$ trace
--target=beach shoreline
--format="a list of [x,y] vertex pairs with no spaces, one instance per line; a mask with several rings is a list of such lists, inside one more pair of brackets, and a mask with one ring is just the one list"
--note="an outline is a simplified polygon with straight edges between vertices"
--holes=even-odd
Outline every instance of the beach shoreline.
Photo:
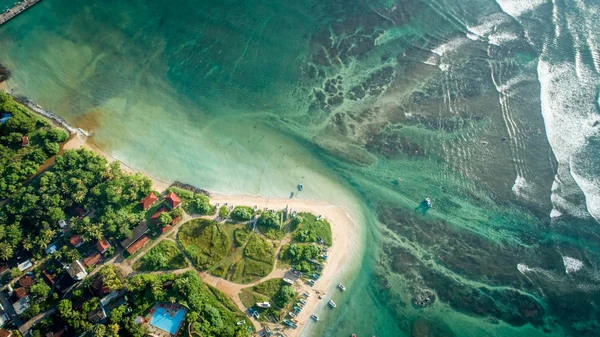
[[[360,229],[357,223],[344,208],[327,202],[307,199],[293,198],[277,198],[249,195],[229,195],[210,191],[206,191],[210,194],[211,204],[227,204],[231,206],[256,206],[260,209],[265,208],[279,210],[287,208],[291,211],[308,212],[321,216],[330,222],[333,242],[329,250],[328,258],[321,276],[312,287],[305,284],[299,284],[294,286],[310,293],[306,306],[298,316],[298,328],[294,330],[286,329],[286,335],[290,337],[300,336],[309,331],[311,326],[314,322],[310,319],[310,314],[316,314],[326,307],[331,296],[335,291],[343,276],[349,277],[355,274],[350,271],[357,266],[352,263],[360,252]],[[163,194],[172,183],[150,176],[143,171],[132,168],[119,159],[103,151],[88,141],[88,137],[81,132],[72,133],[68,141],[63,144],[62,150],[85,148],[102,156],[109,162],[119,161],[123,170],[132,174],[139,173],[144,175],[152,181],[152,188]],[[216,282],[215,286],[232,298],[238,296],[238,287],[219,286],[220,282]],[[210,284],[213,277],[202,278]],[[345,279],[345,284],[352,280]],[[248,286],[240,284],[241,288]],[[319,299],[320,294],[323,298]]]

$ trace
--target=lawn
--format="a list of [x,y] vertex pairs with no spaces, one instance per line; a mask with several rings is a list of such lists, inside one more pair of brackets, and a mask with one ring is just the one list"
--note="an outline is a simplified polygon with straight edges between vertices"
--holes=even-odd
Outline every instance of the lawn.
[[294,240],[298,242],[318,242],[318,237],[322,238],[326,245],[331,246],[332,244],[332,236],[331,227],[328,221],[324,219],[316,220],[316,216],[310,213],[299,213],[298,216],[303,220],[298,225],[292,235]]
[[188,267],[188,265],[183,254],[181,253],[176,244],[168,240],[163,240],[144,255],[134,264],[134,269],[141,271],[156,271],[182,269]]
[[205,270],[213,266],[225,257],[229,252],[231,248],[231,240],[227,233],[214,221],[202,219],[195,219],[183,224],[177,235],[177,239],[192,262],[197,269],[201,270]]

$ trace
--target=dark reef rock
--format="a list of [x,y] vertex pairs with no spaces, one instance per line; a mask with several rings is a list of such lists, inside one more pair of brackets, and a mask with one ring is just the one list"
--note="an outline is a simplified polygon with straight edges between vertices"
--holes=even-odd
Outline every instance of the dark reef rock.
[[9,79],[11,75],[11,73],[9,69],[4,66],[5,65],[0,64],[0,83],[1,83]]
[[419,318],[413,322],[411,329],[411,337],[454,337],[455,335],[449,327],[444,323],[440,321],[433,321],[421,318]]

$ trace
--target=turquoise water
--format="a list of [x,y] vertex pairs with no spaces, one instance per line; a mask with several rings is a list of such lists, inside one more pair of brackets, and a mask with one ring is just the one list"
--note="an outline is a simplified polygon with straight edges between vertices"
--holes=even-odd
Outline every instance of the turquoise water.
[[171,334],[171,335],[175,335],[179,329],[180,325],[185,318],[185,310],[179,310],[172,316],[167,312],[165,308],[157,308],[153,315],[150,324]]
[[[298,3],[263,0],[180,2],[175,6],[165,1],[104,2],[47,0],[0,29],[0,61],[14,71],[8,86],[81,127],[93,131],[93,143],[132,166],[164,180],[179,180],[222,193],[288,197],[300,180],[306,188],[298,197],[325,200],[345,207],[364,230],[352,254],[354,262],[341,275],[350,291],[332,295],[339,308],[318,313],[322,320],[304,335],[451,336],[591,336],[598,335],[600,290],[598,286],[600,166],[597,156],[599,110],[598,5],[592,1],[437,0],[433,1],[307,1]],[[427,291],[433,291],[437,299],[425,309],[412,302]],[[429,211],[419,206],[426,196],[434,201]]]

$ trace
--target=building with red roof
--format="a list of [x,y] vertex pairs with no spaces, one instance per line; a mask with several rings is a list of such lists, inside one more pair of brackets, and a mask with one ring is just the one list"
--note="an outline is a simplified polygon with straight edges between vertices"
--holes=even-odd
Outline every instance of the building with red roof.
[[103,239],[98,241],[97,240],[96,246],[99,253],[103,254],[111,247],[110,243],[107,240]]
[[155,203],[158,199],[158,197],[152,192],[150,192],[145,198],[140,201],[140,205],[144,211],[151,207],[151,205]]
[[138,251],[140,249],[149,241],[148,237],[144,235],[143,237],[142,237],[130,246],[127,248],[127,252],[131,255]]
[[94,251],[94,252],[85,258],[84,257],[83,264],[84,266],[88,268],[94,266],[101,261],[102,257],[102,256],[98,251]]
[[21,146],[24,147],[29,145],[30,143],[28,136],[22,136],[22,142]]
[[18,280],[19,285],[24,288],[30,288],[34,283],[34,281],[31,275],[27,275]]
[[181,201],[177,195],[173,192],[169,192],[166,197],[165,199],[167,203],[171,208],[175,208],[179,206],[181,203]]
[[84,241],[81,235],[77,234],[70,238],[70,243],[76,248],[81,246],[84,242]]

